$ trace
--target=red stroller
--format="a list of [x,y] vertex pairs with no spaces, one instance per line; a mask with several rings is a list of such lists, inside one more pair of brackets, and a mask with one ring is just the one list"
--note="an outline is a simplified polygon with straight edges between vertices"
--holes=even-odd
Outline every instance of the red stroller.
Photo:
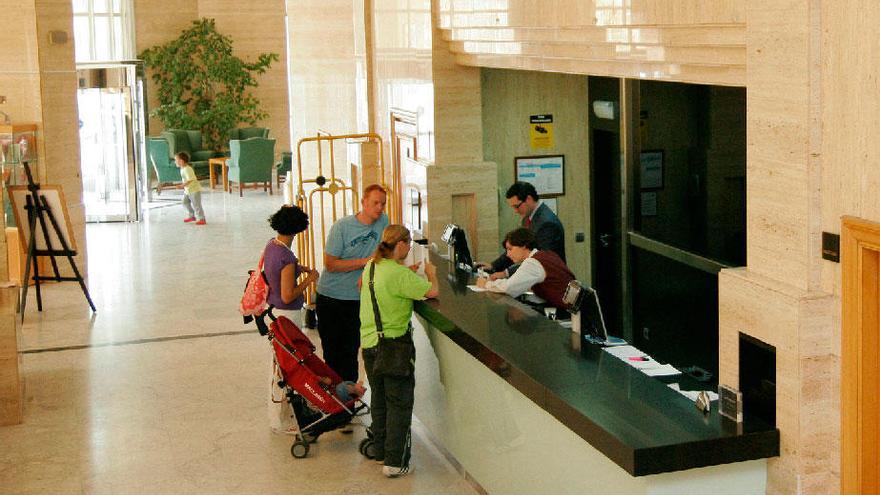
[[[364,413],[368,412],[368,406],[358,398],[344,403],[332,392],[341,381],[340,377],[315,354],[316,348],[312,343],[295,324],[285,317],[281,316],[274,320],[269,327],[268,337],[272,343],[277,363],[283,378],[283,383],[279,383],[279,387],[285,390],[299,429],[291,449],[291,454],[296,458],[303,458],[308,455],[309,447],[321,434],[344,426],[366,409]],[[321,382],[320,377],[330,378],[329,392]]]

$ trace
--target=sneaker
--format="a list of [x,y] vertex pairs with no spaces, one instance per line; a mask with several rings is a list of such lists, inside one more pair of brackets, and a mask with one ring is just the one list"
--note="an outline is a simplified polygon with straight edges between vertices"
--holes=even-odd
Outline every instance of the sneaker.
[[190,218],[186,218],[182,221],[185,223],[193,222],[197,220],[196,219],[195,217],[188,217]]
[[271,428],[271,431],[276,434],[283,435],[296,435],[300,433],[298,426],[291,426],[286,428]]
[[387,465],[382,468],[383,475],[389,478],[396,478],[404,476],[412,472],[413,470],[412,466],[404,466],[400,467],[388,466]]
[[196,221],[195,224],[196,225],[205,225],[206,223],[207,222],[203,219]]

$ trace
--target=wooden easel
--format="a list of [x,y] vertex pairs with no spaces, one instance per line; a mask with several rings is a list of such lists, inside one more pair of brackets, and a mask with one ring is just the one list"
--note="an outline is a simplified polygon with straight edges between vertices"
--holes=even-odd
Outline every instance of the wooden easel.
[[[29,194],[26,198],[25,209],[28,215],[29,234],[25,272],[22,279],[21,314],[24,321],[31,266],[35,267],[33,277],[37,298],[38,311],[42,311],[42,302],[40,281],[74,281],[78,282],[92,311],[96,313],[96,309],[83,278],[80,273],[73,258],[78,253],[69,247],[60,227],[45,197],[40,194],[40,185],[34,182],[28,162],[24,161],[22,164],[27,177]],[[49,257],[55,276],[48,276],[40,275],[38,264],[33,262],[37,256]],[[62,277],[59,271],[55,256],[63,256],[67,258],[75,275],[74,277]],[[45,249],[37,249],[36,242],[36,234],[37,222],[39,222],[45,244]],[[53,247],[47,223],[47,217],[61,245],[60,250]]]

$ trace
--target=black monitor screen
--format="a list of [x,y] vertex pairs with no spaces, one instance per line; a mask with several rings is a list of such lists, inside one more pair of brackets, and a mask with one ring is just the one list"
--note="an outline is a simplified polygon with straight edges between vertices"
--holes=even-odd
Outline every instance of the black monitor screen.
[[457,264],[464,264],[469,268],[473,266],[473,262],[471,256],[468,246],[465,231],[459,227],[455,229],[454,235],[454,241],[453,243],[456,261]]
[[584,334],[591,336],[595,340],[603,342],[607,340],[607,331],[599,302],[597,292],[593,289],[585,286],[582,290],[586,292],[580,305],[581,321],[581,327]]
[[455,261],[456,265],[465,265],[469,269],[473,266],[473,262],[471,256],[468,246],[465,232],[462,228],[455,224],[448,224],[445,228],[440,240],[450,245],[453,249]]

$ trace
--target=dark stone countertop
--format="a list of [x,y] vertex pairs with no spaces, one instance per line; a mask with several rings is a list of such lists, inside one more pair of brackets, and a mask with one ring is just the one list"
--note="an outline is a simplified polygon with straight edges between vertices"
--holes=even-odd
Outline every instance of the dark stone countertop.
[[650,377],[589,343],[581,353],[576,334],[505,295],[470,291],[465,286],[473,280],[465,271],[450,272],[450,263],[432,252],[431,260],[438,266],[440,298],[416,303],[414,311],[453,341],[633,476],[640,476],[775,456],[779,456],[779,431],[767,424],[747,421],[739,427],[718,414],[716,401],[711,413],[705,416],[687,399],[656,378]]

